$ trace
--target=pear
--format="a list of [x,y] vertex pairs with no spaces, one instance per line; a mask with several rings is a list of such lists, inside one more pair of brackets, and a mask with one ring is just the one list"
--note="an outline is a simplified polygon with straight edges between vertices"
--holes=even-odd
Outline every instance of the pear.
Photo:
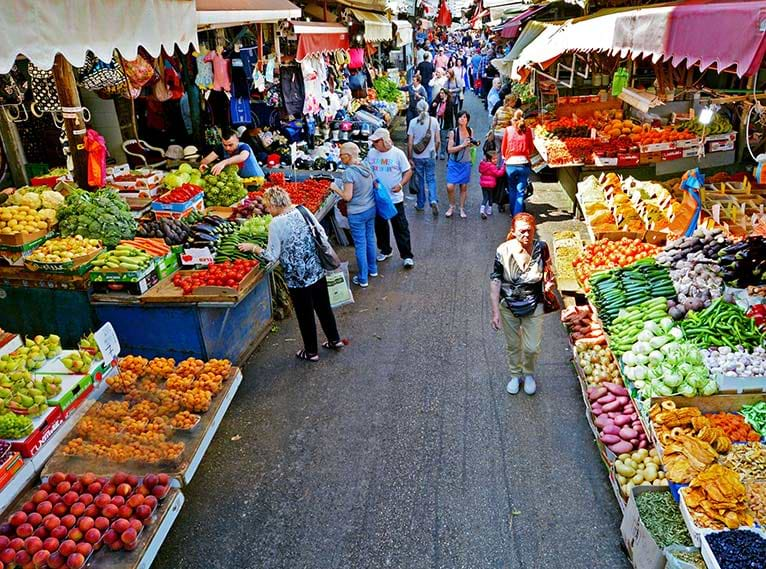
[[38,345],[42,345],[45,341],[45,337],[44,337],[41,335],[36,335],[34,339],[34,343],[35,343]]
[[55,345],[59,345],[61,344],[61,340],[59,336],[54,334],[52,334],[48,336],[48,341],[54,344]]
[[27,347],[31,347],[35,345],[35,343],[34,341],[27,338],[25,341],[25,346]]

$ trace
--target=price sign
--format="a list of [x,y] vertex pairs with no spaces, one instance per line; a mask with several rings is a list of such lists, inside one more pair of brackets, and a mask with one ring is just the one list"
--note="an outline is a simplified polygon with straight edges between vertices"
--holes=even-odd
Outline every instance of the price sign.
[[94,333],[94,337],[97,345],[103,356],[105,362],[110,363],[116,361],[120,352],[120,344],[115,332],[111,323],[107,322],[104,326]]
[[182,264],[188,266],[205,265],[214,264],[214,257],[208,246],[201,248],[193,248],[185,249],[181,255],[181,260]]
[[711,212],[714,220],[716,223],[720,223],[721,204],[714,204],[711,208]]

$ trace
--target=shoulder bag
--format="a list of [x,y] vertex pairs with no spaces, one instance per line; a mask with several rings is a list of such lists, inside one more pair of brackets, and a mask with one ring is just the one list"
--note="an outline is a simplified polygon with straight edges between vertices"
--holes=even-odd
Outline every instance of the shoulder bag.
[[432,121],[432,117],[429,116],[428,128],[427,128],[426,132],[420,140],[413,145],[413,151],[417,154],[422,154],[430,144],[432,137],[433,125]]
[[341,261],[326,237],[323,237],[317,226],[317,224],[304,206],[297,206],[297,208],[302,215],[308,226],[314,242],[316,251],[320,261],[321,266],[326,270],[334,270],[341,266]]
[[[547,243],[543,242],[543,248],[542,255],[544,262],[543,291],[543,297],[544,313],[549,313],[561,310],[561,301],[560,301],[555,288],[555,279],[552,269],[550,269],[550,253]],[[550,290],[546,290],[546,283],[553,283],[554,285]]]

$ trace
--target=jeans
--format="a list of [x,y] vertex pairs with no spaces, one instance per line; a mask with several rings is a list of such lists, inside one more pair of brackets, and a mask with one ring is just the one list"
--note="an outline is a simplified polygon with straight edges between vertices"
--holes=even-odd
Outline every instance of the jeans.
[[493,188],[482,188],[482,193],[483,197],[482,202],[482,206],[489,206],[491,209],[492,203],[492,198]]
[[530,168],[528,164],[523,164],[517,165],[511,164],[506,166],[506,171],[508,179],[508,187],[509,205],[513,215],[524,211],[524,203],[526,191],[530,173]]
[[417,196],[416,207],[422,210],[425,206],[426,200],[426,188],[428,193],[428,200],[430,204],[438,203],[435,173],[435,159],[431,158],[414,158],[415,174],[415,183],[417,191]]
[[428,101],[429,105],[432,101],[432,86],[424,82],[423,87],[425,88],[427,96]]
[[348,219],[353,241],[354,243],[358,269],[358,276],[360,283],[364,284],[368,282],[369,273],[377,273],[377,249],[375,233],[375,227],[376,209],[373,207],[362,213],[348,215]]
[[292,300],[304,345],[304,350],[310,355],[318,354],[318,344],[315,318],[314,313],[318,316],[322,328],[329,342],[338,342],[340,338],[330,302],[326,278],[324,277],[315,283],[307,287],[295,288],[288,288],[289,293]]
[[448,156],[447,151],[448,145],[449,129],[440,129],[440,151],[439,153],[440,157],[446,158]]
[[392,247],[390,241],[389,221],[393,231],[399,253],[402,259],[413,258],[411,249],[409,229],[403,202],[394,204],[399,213],[390,220],[386,220],[376,215],[375,226],[377,241],[381,253],[388,255],[392,254]]

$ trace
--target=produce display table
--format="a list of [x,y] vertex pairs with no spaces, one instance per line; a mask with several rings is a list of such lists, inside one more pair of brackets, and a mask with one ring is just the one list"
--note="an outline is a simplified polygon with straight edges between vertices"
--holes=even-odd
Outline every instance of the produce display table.
[[[48,461],[43,470],[43,476],[48,476],[55,472],[92,472],[102,475],[121,470],[141,476],[151,472],[164,472],[186,484],[190,482],[211,442],[243,379],[240,368],[232,368],[229,377],[224,384],[224,388],[212,401],[210,408],[202,414],[199,424],[191,431],[179,433],[174,439],[185,443],[185,448],[177,464],[152,464],[137,462],[118,463],[89,457],[69,456],[58,452]],[[100,399],[101,403],[123,399],[108,390]],[[88,410],[83,409],[80,418]],[[96,401],[91,400],[88,408]]]
[[84,335],[95,328],[95,316],[89,302],[88,293],[90,286],[88,275],[66,275],[32,272],[19,267],[0,267],[0,327],[21,334],[35,335],[57,333],[65,344],[73,345]]
[[269,332],[272,321],[272,294],[270,284],[271,265],[269,266],[236,301],[224,298],[201,301],[190,296],[182,297],[179,289],[176,299],[148,303],[144,297],[133,297],[105,295],[93,295],[92,302],[97,321],[102,323],[111,322],[119,338],[124,352],[149,358],[158,357],[172,357],[178,360],[195,357],[205,360],[213,358],[228,359],[234,363],[243,362]]

